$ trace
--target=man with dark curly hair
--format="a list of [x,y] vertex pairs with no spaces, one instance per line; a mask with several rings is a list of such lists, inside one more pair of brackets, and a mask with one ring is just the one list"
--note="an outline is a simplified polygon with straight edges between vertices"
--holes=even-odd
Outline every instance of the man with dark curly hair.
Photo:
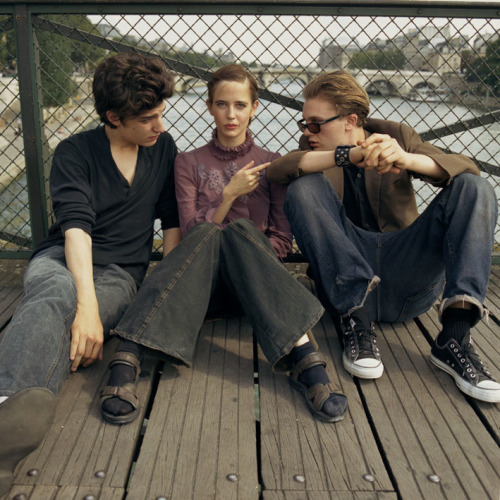
[[15,465],[40,444],[52,423],[55,409],[55,397],[69,374],[102,358],[103,342],[134,297],[147,269],[152,249],[155,219],[161,219],[164,239],[164,255],[176,246],[180,238],[177,208],[173,180],[173,166],[177,150],[173,139],[164,129],[162,121],[166,99],[172,96],[174,88],[173,78],[160,58],[131,53],[112,56],[102,61],[96,69],[93,82],[95,108],[104,125],[77,134],[61,142],[55,150],[50,177],[50,189],[55,219],[48,236],[35,250],[24,276],[24,297],[0,343],[0,496],[9,490]]

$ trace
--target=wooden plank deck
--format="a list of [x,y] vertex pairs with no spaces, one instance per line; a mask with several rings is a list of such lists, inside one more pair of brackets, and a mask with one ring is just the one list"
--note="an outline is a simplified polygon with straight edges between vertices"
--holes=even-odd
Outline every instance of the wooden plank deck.
[[[116,338],[106,345],[104,361],[70,376],[59,396],[55,422],[42,445],[19,465],[8,499],[126,499],[260,499],[267,500],[386,499],[498,499],[500,495],[500,405],[477,402],[461,394],[450,377],[429,362],[430,341],[439,330],[436,310],[431,310],[416,320],[398,325],[377,324],[379,343],[386,371],[377,382],[355,379],[342,369],[340,344],[332,318],[326,313],[313,331],[323,353],[329,358],[329,375],[349,398],[349,411],[343,422],[328,424],[312,419],[301,397],[291,389],[285,376],[273,374],[253,339],[251,327],[243,317],[204,323],[192,370],[152,356],[145,359],[139,385],[142,408],[140,418],[130,425],[114,426],[101,421],[98,396],[107,379],[107,361],[116,347]],[[476,345],[496,378],[500,380],[500,266],[493,267],[487,303],[492,313],[488,323],[481,321],[473,335]],[[4,328],[21,296],[23,262],[4,260],[0,262],[0,329]],[[310,287],[301,265],[288,263],[290,271]]]

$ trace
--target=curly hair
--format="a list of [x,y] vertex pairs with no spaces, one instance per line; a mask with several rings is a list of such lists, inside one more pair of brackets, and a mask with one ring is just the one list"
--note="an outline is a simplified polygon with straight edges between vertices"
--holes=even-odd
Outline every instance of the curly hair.
[[95,71],[93,82],[93,91],[95,108],[102,122],[114,128],[107,118],[106,111],[112,111],[117,114],[120,119],[136,116],[158,106],[166,99],[172,96],[174,89],[174,77],[167,69],[160,57],[142,55],[136,52],[118,54],[107,58],[100,62]]
[[370,109],[369,96],[363,87],[347,72],[340,70],[321,74],[316,77],[304,87],[303,92],[304,99],[308,99],[318,97],[325,99],[336,108],[337,112],[343,116],[354,114],[358,115],[357,125],[362,127],[365,123]]

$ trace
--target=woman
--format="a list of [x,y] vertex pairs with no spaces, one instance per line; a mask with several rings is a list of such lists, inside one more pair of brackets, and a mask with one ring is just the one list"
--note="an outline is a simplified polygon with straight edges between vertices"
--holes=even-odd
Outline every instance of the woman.
[[334,392],[325,370],[325,363],[311,341],[311,329],[324,312],[318,300],[289,274],[280,261],[291,250],[291,234],[283,212],[284,188],[270,184],[265,175],[267,164],[278,156],[255,145],[248,126],[258,107],[258,89],[256,79],[239,65],[230,65],[216,71],[208,83],[207,107],[216,125],[211,142],[200,148],[177,156],[174,169],[182,242],[156,267],[139,292],[136,299],[113,332],[126,340],[111,360],[111,375],[102,397],[102,412],[105,419],[113,423],[130,422],[137,416],[139,409],[134,383],[140,371],[139,359],[145,347],[153,348],[191,365],[195,344],[208,309],[222,298],[227,305],[233,296],[251,323],[256,337],[264,353],[276,371],[291,370],[290,382],[305,398],[310,411],[319,419],[329,422],[342,420],[347,408],[346,396]]

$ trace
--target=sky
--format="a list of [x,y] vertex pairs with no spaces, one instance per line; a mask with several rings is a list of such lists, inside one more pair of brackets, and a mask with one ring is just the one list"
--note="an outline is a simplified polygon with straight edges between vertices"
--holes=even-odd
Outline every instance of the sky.
[[413,28],[422,27],[430,22],[438,28],[450,23],[451,35],[461,34],[472,38],[478,34],[492,33],[500,30],[500,20],[464,19],[453,19],[435,18],[430,21],[426,18],[404,18],[372,17],[294,16],[285,15],[279,16],[227,15],[223,16],[209,15],[198,16],[194,15],[179,16],[175,15],[154,16],[120,15],[94,16],[89,16],[93,23],[104,21],[118,29],[122,35],[127,34],[150,41],[161,38],[174,47],[188,47],[197,52],[213,51],[232,52],[239,62],[251,62],[256,60],[261,63],[271,64],[277,61],[284,65],[293,64],[300,64],[304,66],[315,65],[322,43],[333,38],[343,46],[352,41],[361,47],[372,39],[379,38],[392,38]]

